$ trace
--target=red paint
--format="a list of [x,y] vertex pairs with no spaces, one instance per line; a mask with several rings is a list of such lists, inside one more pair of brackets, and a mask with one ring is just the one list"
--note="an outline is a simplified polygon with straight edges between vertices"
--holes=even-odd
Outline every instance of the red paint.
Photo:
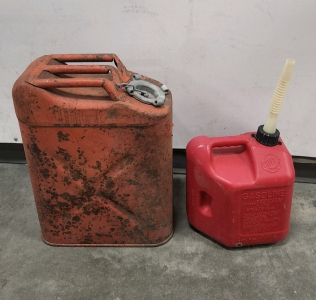
[[[116,89],[116,85],[131,81],[133,73],[127,70],[115,54],[89,55],[49,55],[36,59],[25,71],[16,82],[13,88],[13,97],[15,108],[21,131],[43,239],[47,244],[69,246],[153,246],[163,244],[171,238],[173,232],[172,205],[172,98],[170,91],[166,95],[164,106],[156,107],[139,102],[121,89]],[[113,62],[117,67],[102,65],[68,65],[67,62]],[[161,86],[161,82],[142,76],[142,79]]]
[[258,143],[251,133],[246,133],[241,135],[229,137],[210,138],[205,136],[200,136],[191,140],[187,146],[187,213],[190,224],[198,230],[224,245],[228,247],[234,247],[250,245],[275,243],[284,239],[289,232],[292,197],[295,174],[291,156],[281,139],[282,144],[272,147],[268,147]]

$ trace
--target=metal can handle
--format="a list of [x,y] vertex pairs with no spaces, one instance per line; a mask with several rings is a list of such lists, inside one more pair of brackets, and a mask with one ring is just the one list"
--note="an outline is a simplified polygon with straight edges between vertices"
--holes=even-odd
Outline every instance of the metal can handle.
[[[116,89],[116,85],[130,80],[131,76],[122,62],[115,54],[63,54],[59,55],[53,55],[49,57],[63,63],[70,62],[114,62],[116,67],[104,65],[53,65],[47,64],[43,66],[38,74],[31,74],[33,75],[27,82],[35,86],[42,88],[61,88],[84,87],[103,87],[113,101],[119,100],[119,96],[123,92]],[[52,78],[44,79],[39,77],[44,70],[53,74],[112,74],[113,80],[109,80],[108,78]]]

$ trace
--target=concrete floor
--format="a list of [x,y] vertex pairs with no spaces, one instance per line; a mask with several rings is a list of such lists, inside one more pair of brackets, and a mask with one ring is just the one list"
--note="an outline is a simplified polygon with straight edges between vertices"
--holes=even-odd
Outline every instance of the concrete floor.
[[68,300],[93,299],[123,300],[128,299],[174,299],[287,299],[316,299],[316,185],[296,183],[293,202],[290,234],[286,240],[274,245],[243,248],[228,250],[201,235],[188,226],[185,210],[185,175],[174,175],[175,232],[174,237],[166,244],[156,248],[80,248],[52,247],[43,243],[40,238],[40,231],[27,169],[26,165],[0,164],[0,300],[31,299],[64,299]]

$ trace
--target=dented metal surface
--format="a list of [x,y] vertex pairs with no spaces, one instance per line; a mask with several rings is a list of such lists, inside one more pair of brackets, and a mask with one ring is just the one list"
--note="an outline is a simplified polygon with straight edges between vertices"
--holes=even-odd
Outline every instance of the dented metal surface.
[[[172,217],[172,99],[170,91],[166,95],[164,106],[156,107],[143,104],[121,90],[116,90],[115,85],[133,80],[133,72],[129,72],[115,55],[51,55],[39,58],[32,63],[16,82],[13,88],[13,96],[16,113],[18,117],[42,233],[43,241],[53,245],[90,246],[150,246],[165,243],[172,235],[173,230]],[[93,61],[114,61],[117,66],[80,66],[66,65],[67,62]],[[142,80],[161,86],[157,81],[142,76]]]

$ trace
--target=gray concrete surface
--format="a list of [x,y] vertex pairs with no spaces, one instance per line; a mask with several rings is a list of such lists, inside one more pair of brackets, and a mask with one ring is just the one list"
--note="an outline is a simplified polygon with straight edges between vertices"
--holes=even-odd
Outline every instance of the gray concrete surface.
[[142,299],[277,299],[316,299],[316,185],[299,183],[295,185],[291,222],[291,232],[286,240],[274,245],[253,247],[228,250],[201,235],[188,226],[185,211],[185,175],[174,175],[175,236],[166,244],[156,248],[76,248],[52,247],[43,243],[40,238],[40,230],[26,165],[0,164],[0,300],[15,299],[43,299],[47,300],[56,299],[107,299],[111,300]]

